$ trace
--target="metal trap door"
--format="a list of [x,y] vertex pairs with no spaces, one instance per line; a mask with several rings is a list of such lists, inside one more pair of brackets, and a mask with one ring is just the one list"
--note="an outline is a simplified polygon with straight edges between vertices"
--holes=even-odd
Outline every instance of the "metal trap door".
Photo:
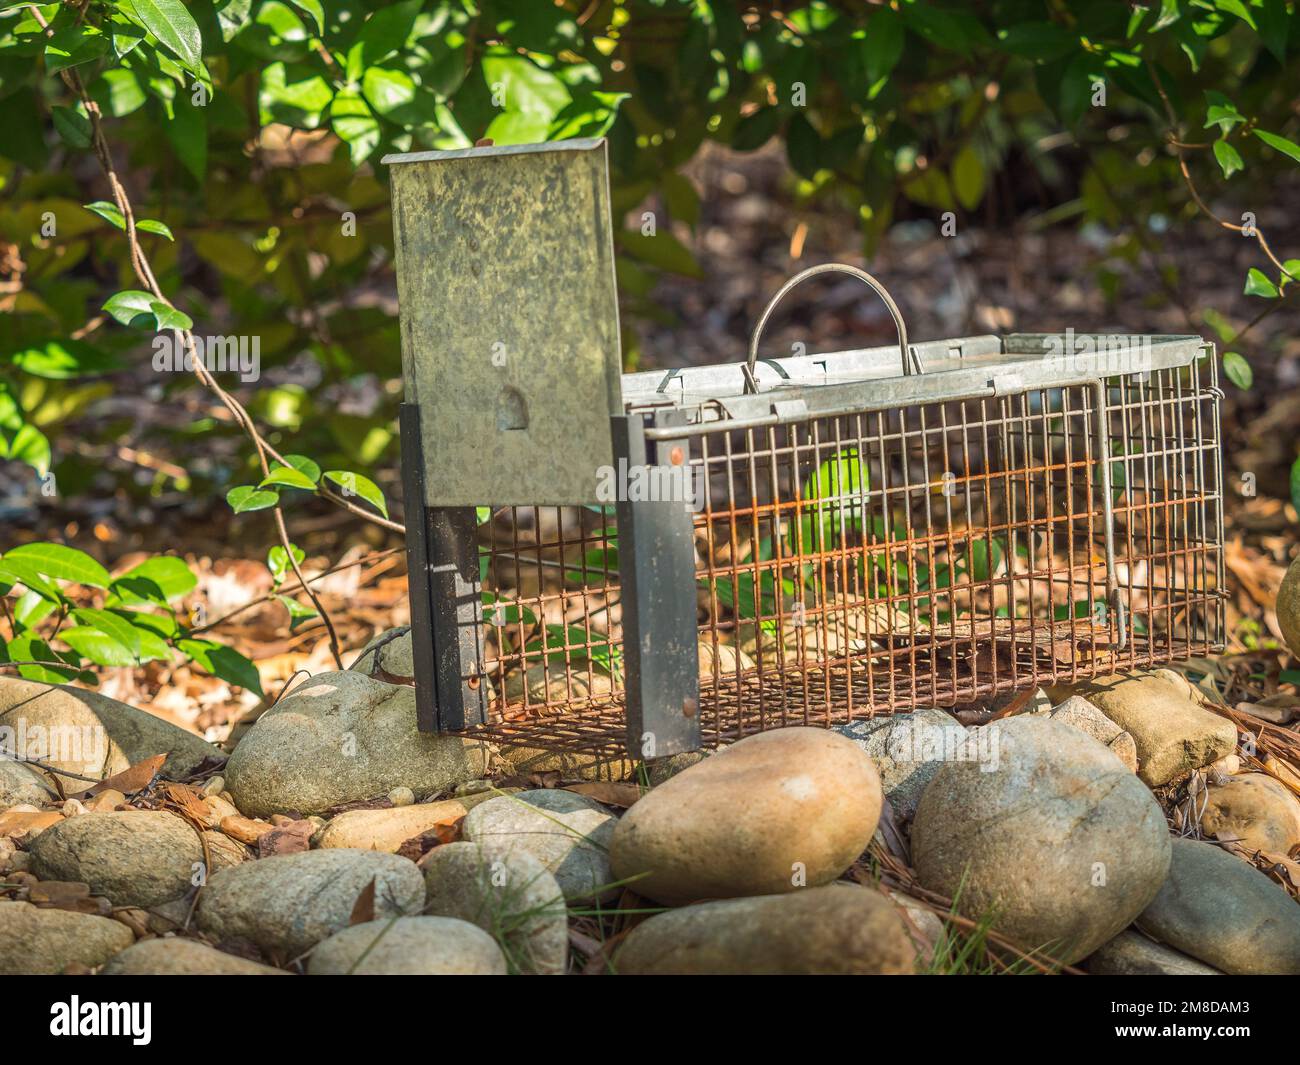
[[388,156],[391,174],[406,403],[419,406],[426,505],[433,507],[591,503],[596,500],[597,468],[613,463],[609,417],[620,412],[620,354],[605,141],[576,140],[547,144]]

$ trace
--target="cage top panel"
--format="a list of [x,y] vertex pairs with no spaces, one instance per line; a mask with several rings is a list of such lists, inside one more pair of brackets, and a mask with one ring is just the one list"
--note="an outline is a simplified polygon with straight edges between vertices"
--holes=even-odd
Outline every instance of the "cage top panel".
[[577,140],[543,145],[491,147],[390,156],[405,396],[420,406],[427,506],[563,504],[594,498],[598,467],[613,464],[609,415],[621,412],[619,389],[621,363],[605,141]]
[[670,406],[685,410],[691,422],[798,420],[802,418],[1011,394],[1041,388],[1052,388],[1188,365],[1207,349],[1206,341],[1193,335],[1156,336],[1065,333],[986,335],[941,340],[909,345],[921,360],[922,374],[903,375],[899,345],[757,360],[758,394],[746,395],[742,362],[622,375],[623,404],[628,410]]

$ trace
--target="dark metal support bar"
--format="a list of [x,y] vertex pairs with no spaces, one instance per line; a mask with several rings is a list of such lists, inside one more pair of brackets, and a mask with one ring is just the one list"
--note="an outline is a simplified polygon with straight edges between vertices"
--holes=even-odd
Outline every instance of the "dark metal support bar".
[[408,588],[418,728],[425,732],[436,732],[438,728],[438,706],[434,650],[431,637],[432,621],[427,544],[427,513],[424,501],[424,465],[419,407],[414,404],[402,403],[399,416],[408,573]]
[[482,608],[479,560],[475,537],[476,514],[475,507],[434,508],[427,509],[429,581],[431,602],[438,608],[433,611],[432,624],[437,700],[437,723],[439,731],[461,730],[487,723],[487,692],[482,635]]
[[611,418],[615,457],[619,467],[617,508],[626,690],[627,747],[631,756],[661,757],[700,748],[699,688],[693,521],[686,501],[628,500],[628,478],[655,466],[684,466],[690,459],[686,441],[646,442],[646,421],[661,427],[684,423],[684,413],[673,409],[648,415],[619,415]]

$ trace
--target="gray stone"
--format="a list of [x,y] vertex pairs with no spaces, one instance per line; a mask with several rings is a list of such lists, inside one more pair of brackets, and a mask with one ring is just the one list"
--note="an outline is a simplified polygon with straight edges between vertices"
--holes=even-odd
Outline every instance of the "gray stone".
[[414,670],[411,633],[410,626],[403,626],[380,633],[369,642],[348,669],[388,683],[414,684]]
[[591,898],[594,894],[606,900],[618,892],[608,887],[613,882],[608,855],[610,839],[618,819],[597,801],[564,790],[534,790],[495,798],[474,807],[464,819],[462,834],[467,841],[494,845],[508,851],[519,849],[532,854],[552,873],[567,900]]
[[1137,772],[1138,766],[1137,749],[1133,737],[1110,719],[1097,707],[1082,696],[1071,696],[1058,706],[1047,711],[1049,717],[1075,728],[1096,739],[1114,752],[1131,772]]
[[105,896],[116,905],[148,908],[186,894],[192,886],[192,878],[205,859],[199,835],[185,819],[167,811],[131,811],[91,812],[64,820],[41,833],[30,845],[33,874],[44,880],[80,881],[89,884],[93,893]]
[[[0,680],[0,748],[10,750],[25,741],[27,750],[13,752],[45,761],[50,767],[100,779],[121,771],[142,760],[160,754],[168,754],[161,773],[172,780],[195,770],[206,758],[220,756],[220,751],[199,737],[153,715],[93,691],[2,676]],[[85,781],[62,776],[65,789],[74,793],[86,787]],[[49,736],[59,736],[55,749],[46,749]]]
[[1086,960],[1086,968],[1092,975],[1223,975],[1219,971],[1132,930],[1126,930],[1102,946]]
[[0,900],[0,975],[50,975],[62,973],[67,966],[76,964],[94,967],[102,964],[114,955],[132,944],[135,935],[125,925],[112,919],[51,908],[39,908],[27,902]]
[[197,940],[175,936],[139,941],[113,957],[101,971],[101,975],[160,975],[164,976],[209,975],[290,975],[286,972],[217,950]]
[[237,746],[224,771],[234,803],[245,815],[263,817],[294,810],[305,815],[323,814],[338,804],[385,796],[397,786],[409,787],[417,798],[425,798],[485,773],[489,750],[481,741],[422,733],[417,728],[414,688],[382,683],[355,671],[325,673],[310,679],[262,716]]
[[487,931],[501,946],[512,972],[558,974],[565,972],[568,954],[568,923],[564,897],[553,875],[529,852],[458,841],[437,847],[422,860],[426,886],[426,913],[468,921]]
[[1204,697],[1182,675],[1166,668],[1094,678],[1059,693],[1082,695],[1135,740],[1140,778],[1151,787],[1159,787],[1193,770],[1209,765],[1236,750],[1237,729],[1230,720],[1204,708]]
[[852,740],[871,757],[879,773],[885,796],[898,816],[906,823],[913,818],[922,793],[944,761],[944,752],[962,741],[966,730],[956,719],[938,708],[922,708],[908,714],[883,716],[838,726],[833,730]]
[[1282,889],[1261,872],[1211,843],[1182,839],[1173,840],[1173,856],[1167,880],[1136,921],[1138,928],[1159,940],[1226,973],[1236,975],[1300,975],[1300,906]]
[[0,812],[19,804],[27,804],[39,806],[46,802],[55,800],[57,796],[53,789],[45,785],[42,775],[27,765],[4,757],[0,753]]
[[1067,964],[1079,960],[1130,924],[1157,893],[1169,867],[1170,841],[1163,813],[1148,789],[1100,742],[1065,724],[1036,715],[1014,717],[972,731],[971,760],[945,762],[923,794],[912,829],[912,856],[922,886],[957,900],[961,913],[975,920],[993,914],[997,928],[1026,949],[1044,949]]
[[646,782],[653,788],[659,786],[683,771],[701,762],[709,755],[709,751],[700,750],[685,752],[651,760],[645,763]]
[[838,883],[781,894],[701,903],[656,914],[635,927],[617,951],[613,965],[618,973],[632,975],[761,975],[912,974],[916,952],[894,903],[875,889],[855,884]]
[[318,945],[307,964],[310,975],[505,975],[508,971],[504,955],[494,939],[475,924],[447,917],[411,916],[363,923],[342,930]]
[[747,736],[645,794],[625,812],[610,840],[610,860],[615,880],[628,881],[634,892],[666,905],[729,897],[769,895],[829,883],[845,871],[865,850],[878,823],[882,802],[880,778],[868,754],[847,738],[825,729],[792,727]]
[[348,927],[355,904],[371,882],[375,882],[374,911],[377,919],[419,913],[424,901],[424,882],[417,867],[405,857],[372,851],[332,849],[273,856],[214,873],[199,896],[197,915],[199,928],[216,940],[247,939],[284,961],[302,953],[338,930]]

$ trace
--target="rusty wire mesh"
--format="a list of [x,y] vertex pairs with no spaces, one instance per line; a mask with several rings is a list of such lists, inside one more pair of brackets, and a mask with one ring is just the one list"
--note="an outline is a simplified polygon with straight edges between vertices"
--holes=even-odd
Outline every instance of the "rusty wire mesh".
[[[1106,380],[1100,426],[1095,387],[1082,385],[737,430],[723,420],[691,439],[688,463],[702,490],[694,521],[697,583],[680,591],[698,600],[701,737],[707,747],[785,724],[824,724],[921,707],[984,704],[1003,693],[1209,652],[1222,642],[1222,522],[1214,359]],[[506,742],[621,756],[624,738],[618,534],[612,508],[519,508],[501,510],[479,530],[490,719],[486,732]],[[1107,573],[1105,544],[1109,528],[1115,565]],[[1109,462],[1110,521],[1103,470]]]

